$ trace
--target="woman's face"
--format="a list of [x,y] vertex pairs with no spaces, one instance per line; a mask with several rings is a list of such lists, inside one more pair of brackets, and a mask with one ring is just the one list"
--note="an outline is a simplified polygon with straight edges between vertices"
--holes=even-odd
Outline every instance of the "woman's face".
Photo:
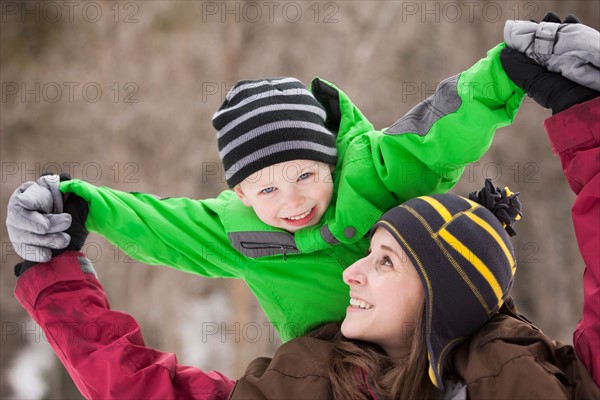
[[344,282],[349,285],[351,298],[347,313],[341,327],[344,336],[351,339],[358,339],[378,344],[392,357],[402,357],[409,351],[413,332],[420,315],[424,301],[424,291],[419,277],[412,263],[400,246],[389,232],[382,228],[378,228],[372,238],[368,255],[354,263],[343,272]]

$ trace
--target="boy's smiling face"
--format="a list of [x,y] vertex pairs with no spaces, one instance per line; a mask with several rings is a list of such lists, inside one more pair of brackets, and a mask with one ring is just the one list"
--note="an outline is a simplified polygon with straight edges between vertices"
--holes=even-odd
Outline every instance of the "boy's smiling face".
[[251,175],[233,189],[246,206],[252,207],[260,219],[266,224],[293,232],[305,227],[316,225],[320,220],[330,203],[333,191],[333,181],[331,173],[333,167],[321,162],[309,160],[294,160],[273,165],[265,168]]

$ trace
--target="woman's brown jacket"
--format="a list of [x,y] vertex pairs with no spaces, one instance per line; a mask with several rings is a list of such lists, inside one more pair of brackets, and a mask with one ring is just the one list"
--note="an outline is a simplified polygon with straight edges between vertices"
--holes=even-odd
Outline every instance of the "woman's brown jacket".
[[[575,355],[572,346],[551,340],[529,321],[504,306],[499,313],[467,341],[457,347],[452,358],[454,370],[466,385],[469,399],[600,399],[600,391],[583,365]],[[339,331],[339,324],[328,324],[308,335],[291,341],[281,346],[272,358],[258,358],[251,363],[243,377],[239,380],[231,394],[231,399],[333,399],[328,374],[328,370],[335,338]]]

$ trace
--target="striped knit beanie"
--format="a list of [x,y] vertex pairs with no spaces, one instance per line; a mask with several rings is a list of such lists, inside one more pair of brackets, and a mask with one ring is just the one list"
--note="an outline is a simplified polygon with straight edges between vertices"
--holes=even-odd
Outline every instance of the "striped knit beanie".
[[507,189],[495,189],[489,180],[481,192],[471,194],[469,199],[450,194],[440,194],[415,198],[385,213],[372,228],[383,227],[391,233],[411,260],[421,279],[425,295],[425,332],[429,358],[429,376],[438,389],[443,390],[442,374],[446,358],[453,348],[480,328],[499,310],[511,288],[516,267],[514,251],[509,238],[509,230],[513,235],[512,222],[520,218],[520,201]]
[[228,93],[223,104],[213,117],[213,125],[218,132],[217,139],[220,157],[224,166],[226,180],[230,189],[252,174],[266,167],[282,162],[302,159],[322,162],[335,165],[337,159],[336,136],[325,127],[326,112],[309,90],[297,78],[269,78],[253,81],[247,80],[238,82]]

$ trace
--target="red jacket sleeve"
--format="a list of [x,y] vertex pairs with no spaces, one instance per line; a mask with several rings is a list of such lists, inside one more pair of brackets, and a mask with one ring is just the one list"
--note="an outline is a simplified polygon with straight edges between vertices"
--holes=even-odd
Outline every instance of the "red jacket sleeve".
[[111,309],[102,287],[93,274],[83,272],[79,266],[84,254],[73,252],[66,252],[46,263],[37,265],[27,270],[19,277],[15,291],[16,298],[43,330],[48,340],[80,391],[87,399],[227,399],[235,382],[215,371],[205,373],[201,369],[178,364],[175,355],[146,347],[138,323],[132,316]]
[[600,386],[600,146],[600,96],[593,100],[572,107],[546,120],[544,124],[554,151],[560,157],[564,173],[570,186],[577,196],[576,200],[572,208],[572,216],[577,240],[585,265],[583,281],[584,285],[584,299],[583,316],[574,333],[574,345],[577,353],[591,373],[596,383]]

